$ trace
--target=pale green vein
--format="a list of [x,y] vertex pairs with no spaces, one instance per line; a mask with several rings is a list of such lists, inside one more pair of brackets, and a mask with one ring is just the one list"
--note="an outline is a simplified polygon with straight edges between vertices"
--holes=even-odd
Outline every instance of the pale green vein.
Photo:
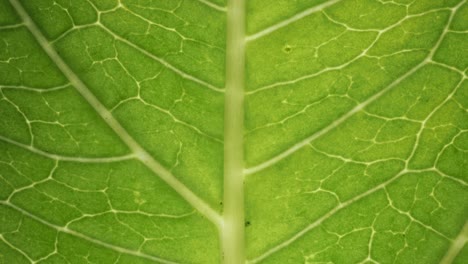
[[215,10],[223,12],[226,12],[226,8],[224,7],[211,2],[208,0],[198,0],[199,2],[212,8]]
[[244,0],[230,0],[228,3],[227,22],[227,40],[226,77],[225,116],[224,178],[224,225],[222,231],[222,247],[224,259],[222,263],[229,264],[240,264],[245,262],[244,249],[244,199],[243,176],[243,118],[244,83],[245,69],[245,45],[244,41],[245,29],[245,4]]
[[8,25],[0,26],[0,30],[9,29],[13,29],[18,28],[24,26],[24,24],[20,23],[22,24]]
[[289,18],[275,24],[258,32],[246,37],[246,41],[252,41],[260,38],[272,33],[277,30],[297,21],[312,14],[320,11],[327,7],[328,7],[337,3],[341,1],[342,0],[330,0],[323,3],[305,10]]
[[15,90],[22,90],[40,93],[44,93],[56,91],[65,89],[66,88],[70,87],[70,84],[68,83],[66,84],[54,87],[46,88],[40,88],[25,86],[20,85],[16,86],[4,86],[0,85],[0,90],[4,89]]

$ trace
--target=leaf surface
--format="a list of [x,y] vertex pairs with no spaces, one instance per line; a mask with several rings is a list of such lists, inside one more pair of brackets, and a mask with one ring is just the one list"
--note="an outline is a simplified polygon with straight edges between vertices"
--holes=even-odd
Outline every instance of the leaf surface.
[[468,235],[468,80],[468,5],[466,0],[392,0],[316,0],[312,1],[222,0],[78,0],[0,0],[0,263],[383,263],[468,263],[467,239]]

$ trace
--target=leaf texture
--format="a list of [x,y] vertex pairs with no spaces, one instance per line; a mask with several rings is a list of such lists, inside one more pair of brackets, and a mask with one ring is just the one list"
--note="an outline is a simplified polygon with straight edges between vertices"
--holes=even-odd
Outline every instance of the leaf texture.
[[331,263],[468,263],[468,185],[468,3],[464,0],[165,0],[0,0],[0,263],[303,263],[308,264]]

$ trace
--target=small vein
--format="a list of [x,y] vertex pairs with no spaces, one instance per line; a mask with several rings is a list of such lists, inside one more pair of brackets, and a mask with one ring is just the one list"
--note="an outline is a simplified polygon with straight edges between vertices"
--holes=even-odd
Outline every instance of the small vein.
[[22,90],[40,93],[44,93],[51,92],[64,89],[70,87],[70,85],[71,84],[67,83],[66,84],[58,86],[47,88],[41,88],[26,86],[21,85],[13,86],[6,86],[0,85],[0,90],[4,89],[15,90]]
[[13,29],[18,28],[24,26],[24,25],[22,22],[21,24],[7,25],[0,26],[0,30],[9,29]]
[[2,136],[0,136],[0,140],[16,146],[30,151],[36,154],[55,160],[64,161],[68,161],[86,163],[103,163],[114,162],[132,159],[136,158],[135,154],[130,154],[121,156],[113,157],[81,157],[67,156],[59,155],[47,152],[29,145],[24,144]]
[[385,187],[384,189],[384,190],[386,194],[388,202],[389,200],[390,206],[391,208],[400,214],[405,216],[411,220],[413,222],[418,224],[426,229],[430,230],[431,231],[439,236],[444,238],[449,241],[452,241],[452,239],[447,236],[433,227],[417,219],[409,212],[404,211],[398,208],[394,205],[393,206],[393,201],[391,200],[387,191]]
[[14,250],[26,258],[32,263],[34,263],[34,260],[22,250],[16,247],[7,240],[6,240],[4,236],[0,234],[0,241],[4,242],[7,245],[12,249]]

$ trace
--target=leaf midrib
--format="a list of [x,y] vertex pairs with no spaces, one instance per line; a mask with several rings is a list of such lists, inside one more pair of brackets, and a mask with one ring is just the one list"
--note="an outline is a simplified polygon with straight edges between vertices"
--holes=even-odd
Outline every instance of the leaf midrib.
[[243,172],[244,166],[244,141],[243,137],[244,131],[244,109],[243,102],[244,98],[245,74],[245,0],[232,0],[228,2],[227,19],[227,39],[226,62],[226,79],[224,131],[224,184],[223,217],[224,222],[221,239],[223,263],[228,264],[237,264],[245,262],[245,255],[244,234],[245,230],[244,219],[244,176]]

